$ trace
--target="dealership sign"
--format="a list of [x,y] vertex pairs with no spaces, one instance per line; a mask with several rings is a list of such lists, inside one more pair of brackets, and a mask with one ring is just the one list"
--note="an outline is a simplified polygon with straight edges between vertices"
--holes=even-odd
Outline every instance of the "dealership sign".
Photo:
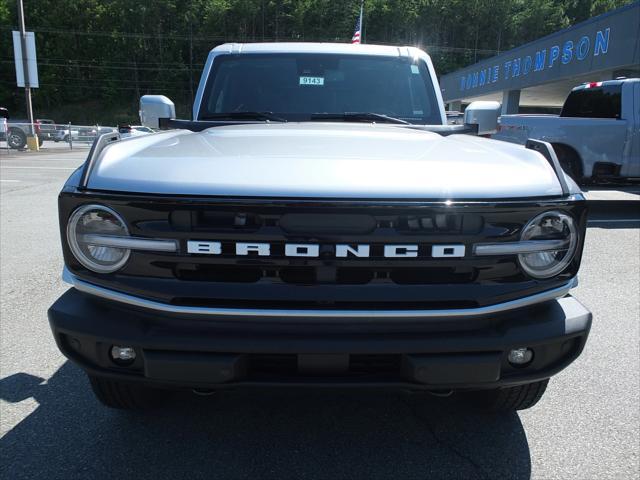
[[610,27],[596,32],[593,39],[585,35],[576,41],[568,40],[561,45],[554,45],[549,48],[543,48],[523,57],[510,58],[501,63],[468,73],[460,77],[459,86],[461,91],[471,90],[492,83],[496,83],[501,77],[505,80],[512,78],[534,74],[561,64],[566,65],[576,61],[583,61],[590,55],[596,56],[606,55],[608,51],[611,31]]
[[609,78],[616,72],[636,71],[640,62],[640,0],[630,4],[505,52],[444,76],[440,80],[444,102],[477,97],[496,92],[513,91],[565,80],[592,77],[599,79]]

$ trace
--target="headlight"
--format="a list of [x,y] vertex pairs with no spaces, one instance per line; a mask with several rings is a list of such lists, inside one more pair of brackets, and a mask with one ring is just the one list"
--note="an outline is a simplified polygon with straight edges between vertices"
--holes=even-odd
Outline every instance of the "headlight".
[[550,278],[560,273],[569,265],[576,251],[578,240],[578,234],[573,217],[558,211],[550,211],[537,216],[528,223],[523,230],[520,241],[555,240],[563,240],[562,249],[554,250],[548,250],[532,253],[520,254],[518,258],[523,270],[533,278]]
[[130,253],[129,249],[110,246],[91,244],[91,237],[97,235],[122,236],[128,236],[129,233],[125,223],[117,213],[109,208],[101,205],[85,205],[75,210],[71,216],[67,225],[67,239],[71,250],[76,259],[86,268],[99,273],[111,273],[121,268],[128,260]]

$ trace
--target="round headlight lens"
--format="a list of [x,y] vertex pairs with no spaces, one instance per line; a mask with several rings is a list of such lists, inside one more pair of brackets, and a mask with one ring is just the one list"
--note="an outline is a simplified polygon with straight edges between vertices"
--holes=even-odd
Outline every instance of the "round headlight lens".
[[124,221],[116,212],[109,208],[101,205],[85,205],[75,210],[71,216],[67,225],[67,239],[72,253],[82,265],[91,270],[100,273],[111,273],[121,268],[127,262],[131,250],[121,248],[98,245],[91,242],[91,235],[128,236],[129,232]]
[[569,265],[576,251],[578,240],[578,234],[573,217],[558,211],[550,211],[537,216],[528,223],[523,230],[521,237],[521,241],[552,240],[564,240],[562,249],[522,254],[518,256],[521,266],[528,275],[535,278],[550,278],[560,273]]

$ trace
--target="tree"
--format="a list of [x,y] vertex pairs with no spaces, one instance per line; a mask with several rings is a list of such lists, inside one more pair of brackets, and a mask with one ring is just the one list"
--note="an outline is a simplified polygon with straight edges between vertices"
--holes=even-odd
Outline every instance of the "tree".
[[[120,121],[136,121],[139,96],[148,93],[163,93],[174,99],[180,116],[187,116],[206,56],[211,48],[224,42],[283,41],[350,41],[360,6],[360,0],[101,0],[24,0],[27,28],[36,32],[41,87],[34,91],[34,107],[39,117],[51,117],[62,122],[114,124]],[[367,43],[419,45],[429,52],[439,73],[444,74],[624,4],[632,0],[365,0],[364,38]],[[11,50],[5,49],[0,61],[0,104],[9,108],[18,117],[24,105],[22,89],[16,87]],[[12,45],[11,34],[17,23],[15,0],[0,0],[0,45]]]

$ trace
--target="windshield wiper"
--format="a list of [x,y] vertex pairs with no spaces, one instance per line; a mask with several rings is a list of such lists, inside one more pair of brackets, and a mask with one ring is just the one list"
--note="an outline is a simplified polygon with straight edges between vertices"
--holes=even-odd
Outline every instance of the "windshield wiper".
[[253,120],[264,121],[287,122],[287,120],[277,116],[270,112],[236,111],[238,112],[231,112],[211,113],[205,116],[201,117],[201,120]]
[[410,122],[400,119],[381,114],[369,112],[346,112],[342,113],[317,113],[311,114],[311,120],[332,120],[355,121],[364,121],[399,124],[410,124]]

